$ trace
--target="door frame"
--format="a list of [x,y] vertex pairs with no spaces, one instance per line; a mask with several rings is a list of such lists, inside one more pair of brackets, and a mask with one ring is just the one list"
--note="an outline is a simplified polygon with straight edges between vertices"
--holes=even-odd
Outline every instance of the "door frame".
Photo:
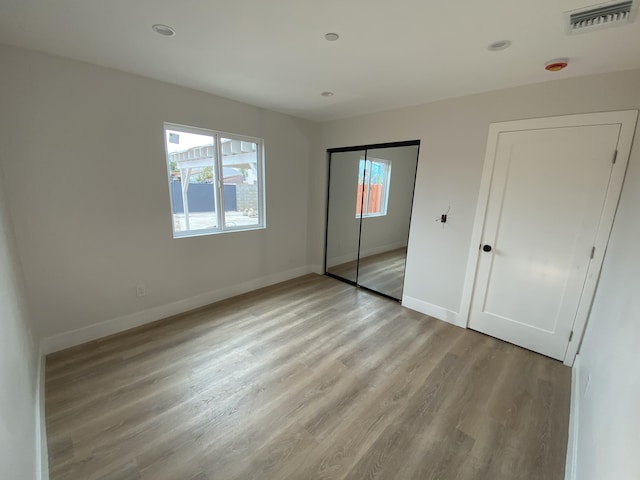
[[459,321],[467,329],[469,323],[473,293],[475,286],[481,245],[497,150],[499,133],[508,132],[582,126],[592,126],[617,124],[621,126],[616,152],[612,152],[612,163],[615,158],[601,219],[596,236],[594,256],[588,267],[585,283],[563,362],[565,365],[572,366],[579,349],[590,312],[610,234],[618,204],[627,167],[638,115],[638,110],[618,111],[570,115],[500,122],[490,124],[482,176],[470,246],[460,308]]

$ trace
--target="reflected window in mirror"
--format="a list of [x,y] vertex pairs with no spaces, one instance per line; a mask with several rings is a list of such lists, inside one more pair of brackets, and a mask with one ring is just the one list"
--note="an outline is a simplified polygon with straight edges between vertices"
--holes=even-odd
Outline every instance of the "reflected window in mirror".
[[357,191],[356,212],[356,217],[364,217],[383,216],[387,214],[387,209],[389,190],[391,171],[391,161],[389,160],[362,157],[359,164]]

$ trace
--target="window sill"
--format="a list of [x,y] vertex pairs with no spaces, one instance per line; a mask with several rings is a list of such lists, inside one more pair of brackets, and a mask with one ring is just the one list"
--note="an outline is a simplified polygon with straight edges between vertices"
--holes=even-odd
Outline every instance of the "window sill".
[[177,239],[215,235],[233,233],[258,230],[265,230],[267,226],[263,225],[254,225],[256,226],[237,227],[237,228],[221,230],[222,229],[206,229],[183,232],[173,232],[173,238]]

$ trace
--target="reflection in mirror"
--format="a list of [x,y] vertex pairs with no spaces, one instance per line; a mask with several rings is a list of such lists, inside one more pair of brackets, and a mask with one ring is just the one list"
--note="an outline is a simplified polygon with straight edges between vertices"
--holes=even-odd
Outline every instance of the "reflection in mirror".
[[363,204],[369,207],[363,210],[359,257],[359,270],[357,284],[400,300],[402,295],[408,238],[418,153],[418,145],[367,150],[363,194]]
[[388,145],[351,151],[331,151],[326,247],[326,272],[332,275],[399,300],[402,295],[408,238],[418,156],[418,142],[406,142],[400,146]]
[[365,150],[346,152],[332,152],[330,160],[330,170],[327,229],[326,264],[326,271],[331,274],[355,283],[357,279],[357,266],[360,224],[360,214],[356,212],[359,193],[356,187],[361,160],[365,155]]

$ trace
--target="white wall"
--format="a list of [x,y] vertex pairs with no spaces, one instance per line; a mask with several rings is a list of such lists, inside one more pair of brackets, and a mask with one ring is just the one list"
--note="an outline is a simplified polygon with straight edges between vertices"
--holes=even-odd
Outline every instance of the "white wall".
[[363,257],[407,246],[416,169],[418,146],[405,146],[383,149],[373,149],[368,151],[367,155],[372,158],[391,160],[391,174],[389,188],[387,215],[383,216],[364,218],[362,226],[361,255]]
[[[360,221],[355,216],[355,208],[357,200],[357,189],[352,186],[357,182],[359,161],[364,152],[356,151],[352,152],[334,152],[331,158],[330,185],[328,194],[330,199],[327,223],[327,267],[332,267],[353,260],[357,257],[360,227]],[[355,273],[350,279],[355,280]]]
[[[9,200],[26,281],[28,299],[40,334],[46,337],[118,317],[124,327],[134,319],[146,321],[174,312],[161,306],[171,304],[179,310],[214,301],[220,297],[307,272],[307,224],[310,145],[318,128],[315,124],[218,97],[92,65],[8,47],[0,47],[0,100],[3,106],[0,121],[0,139]],[[163,121],[259,137],[265,139],[267,230],[178,239],[173,240],[163,141]],[[136,299],[135,284],[145,282],[148,296]],[[136,312],[151,312],[136,318]],[[191,302],[183,301],[201,295]]]
[[622,195],[606,255],[588,326],[573,374],[577,376],[577,389],[573,392],[574,418],[575,426],[573,439],[576,449],[574,480],[599,480],[603,479],[640,480],[640,295],[640,163],[637,158],[640,151],[640,135],[636,135],[634,147],[635,158],[628,168]]
[[[37,406],[36,397],[36,350],[31,334],[31,327],[24,299],[20,268],[18,263],[2,179],[0,174],[0,471],[1,478],[20,480],[31,480],[36,478],[37,466],[36,430],[38,427],[36,419]],[[4,156],[1,148],[0,156]]]
[[[404,291],[404,296],[414,298],[416,304],[433,307],[428,313],[440,312],[454,322],[459,308],[489,126],[491,122],[567,114],[640,108],[640,70],[631,71],[550,82],[523,87],[452,99],[434,103],[324,123],[313,167],[315,172],[311,193],[316,210],[310,214],[316,220],[309,230],[311,263],[319,264],[323,254],[322,236],[326,187],[326,149],[351,145],[419,139],[421,143]],[[433,220],[450,208],[449,221],[443,226]],[[631,163],[640,161],[637,149]]]

